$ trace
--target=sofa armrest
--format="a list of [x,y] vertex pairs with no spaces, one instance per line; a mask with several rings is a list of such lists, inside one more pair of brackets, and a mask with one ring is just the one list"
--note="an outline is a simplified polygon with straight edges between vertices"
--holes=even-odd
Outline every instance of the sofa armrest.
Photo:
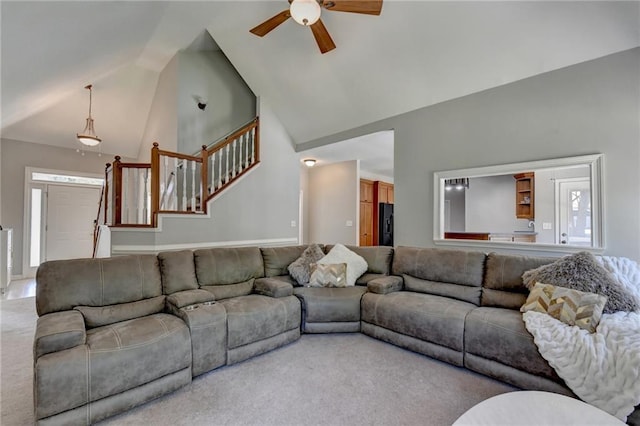
[[293,295],[293,286],[290,284],[283,281],[271,278],[260,278],[255,280],[254,287],[254,292],[259,294],[276,298],[284,297]]
[[34,340],[34,359],[38,359],[41,356],[49,353],[56,352],[76,347],[86,343],[86,329],[83,315],[78,311],[71,310],[59,312],[49,313],[38,318]]
[[403,286],[403,278],[399,276],[384,276],[386,277],[377,278],[372,280],[368,282],[367,287],[368,291],[373,293],[380,294],[387,294],[392,292],[396,292],[402,290]]
[[166,297],[167,304],[171,305],[178,309],[182,308],[186,306],[193,305],[201,303],[210,302],[215,300],[215,296],[210,292],[206,290],[202,289],[191,289],[193,290],[188,290],[176,292]]

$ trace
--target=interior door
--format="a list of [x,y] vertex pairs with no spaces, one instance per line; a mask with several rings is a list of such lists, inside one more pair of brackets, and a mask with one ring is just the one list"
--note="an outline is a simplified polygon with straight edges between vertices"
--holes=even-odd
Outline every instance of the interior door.
[[582,246],[591,246],[591,201],[590,182],[588,178],[583,179],[557,179],[557,203],[559,210],[557,228],[559,233],[557,243],[564,244]]
[[100,188],[58,185],[48,185],[48,189],[46,221],[46,250],[45,254],[46,260],[53,260],[91,257],[93,250],[93,230],[99,202]]

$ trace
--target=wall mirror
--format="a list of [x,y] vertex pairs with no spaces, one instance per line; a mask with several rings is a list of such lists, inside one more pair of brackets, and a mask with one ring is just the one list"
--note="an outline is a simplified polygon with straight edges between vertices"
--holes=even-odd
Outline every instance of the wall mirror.
[[542,248],[561,251],[575,249],[604,249],[603,232],[602,172],[603,154],[590,155],[438,172],[434,172],[434,242],[443,244],[450,243],[505,245],[509,247]]

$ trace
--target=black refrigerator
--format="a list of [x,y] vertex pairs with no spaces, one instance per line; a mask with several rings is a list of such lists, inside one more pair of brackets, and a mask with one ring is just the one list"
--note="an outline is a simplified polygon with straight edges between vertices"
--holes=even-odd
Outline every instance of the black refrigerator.
[[378,234],[379,238],[379,246],[394,246],[393,238],[394,220],[393,209],[394,205],[386,203],[380,203],[379,206]]

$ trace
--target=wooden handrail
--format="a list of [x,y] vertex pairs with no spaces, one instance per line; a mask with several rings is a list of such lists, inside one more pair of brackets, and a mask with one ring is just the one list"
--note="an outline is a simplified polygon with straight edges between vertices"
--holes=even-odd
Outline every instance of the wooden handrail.
[[[227,145],[231,143],[240,136],[246,133],[250,130],[257,127],[259,121],[259,117],[257,117],[249,123],[228,136],[227,136],[221,141],[206,149],[209,156],[225,147]],[[257,131],[256,133],[256,140],[257,138]]]
[[123,168],[119,167],[121,158],[120,156],[115,156],[115,160],[113,163],[112,176],[113,174],[114,196],[114,224],[122,224],[122,213],[121,209],[122,193],[122,169]]
[[158,142],[154,142],[151,155],[151,222],[153,227],[157,227],[157,215],[160,209],[160,151],[158,147],[159,146]]
[[[120,156],[116,156],[114,162],[105,166],[105,186],[102,194],[105,207],[105,223],[111,226],[158,227],[158,213],[163,212],[185,214],[206,213],[207,202],[259,163],[260,159],[259,136],[259,118],[258,117],[210,147],[203,145],[197,156],[161,150],[157,142],[153,142],[150,163],[142,163],[122,162]],[[123,206],[125,196],[129,202],[130,183],[138,182],[139,173],[144,174],[145,183],[148,175],[139,169],[150,169],[150,194],[146,193],[150,198],[150,224],[134,223],[123,223],[123,215],[128,217],[132,214],[129,205]],[[161,201],[161,184],[162,170],[167,169],[167,158],[173,158],[170,168],[189,174],[183,176],[181,187],[183,193],[174,210],[167,210],[177,202],[172,198],[166,206]],[[133,173],[135,180],[123,179]],[[136,169],[139,171],[123,172],[123,169]]]

